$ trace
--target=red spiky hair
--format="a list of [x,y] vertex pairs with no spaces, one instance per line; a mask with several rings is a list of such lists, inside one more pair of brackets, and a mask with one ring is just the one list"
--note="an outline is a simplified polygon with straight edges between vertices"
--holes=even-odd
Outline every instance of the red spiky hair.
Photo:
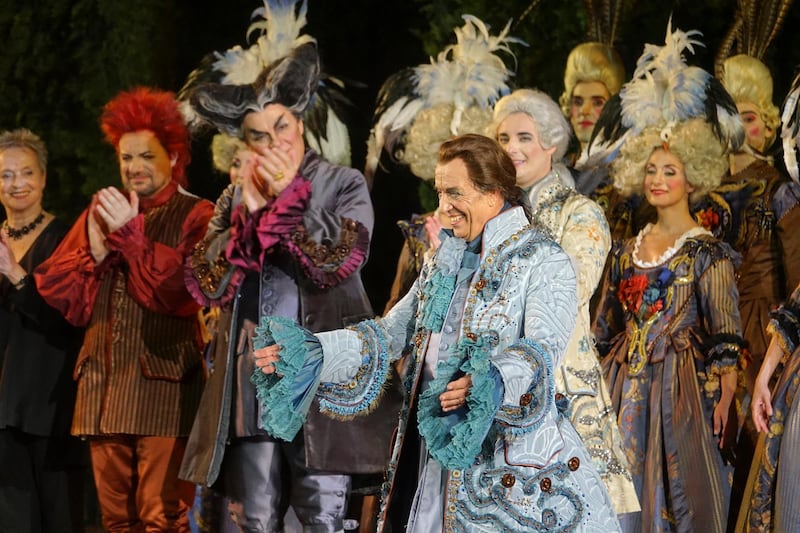
[[106,139],[118,151],[120,138],[126,133],[147,130],[153,133],[170,156],[176,156],[176,163],[173,168],[172,179],[186,189],[188,185],[184,171],[190,160],[190,141],[188,131],[173,93],[145,87],[137,87],[128,92],[121,92],[104,106],[100,124]]

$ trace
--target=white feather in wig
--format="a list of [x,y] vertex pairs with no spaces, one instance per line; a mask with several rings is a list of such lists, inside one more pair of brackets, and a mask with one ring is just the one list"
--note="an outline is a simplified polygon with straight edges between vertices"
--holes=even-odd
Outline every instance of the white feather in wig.
[[253,12],[251,18],[258,19],[249,26],[246,34],[248,41],[254,32],[261,33],[256,42],[247,49],[237,45],[223,53],[215,52],[216,61],[211,67],[224,74],[220,82],[230,85],[241,85],[253,83],[262,71],[272,63],[288,55],[292,49],[307,42],[315,42],[310,35],[300,35],[300,31],[307,24],[307,0],[303,0],[298,13],[296,9],[297,0],[263,0],[264,5]]
[[343,109],[351,105],[342,92],[343,82],[320,72],[315,38],[299,34],[307,22],[307,0],[263,0],[263,5],[253,11],[246,35],[248,42],[255,33],[259,37],[246,49],[237,45],[224,52],[215,52],[203,59],[200,66],[191,73],[178,95],[187,121],[192,129],[199,129],[209,124],[232,135],[239,135],[240,123],[248,112],[260,110],[270,103],[280,103],[302,116],[305,123],[305,138],[308,144],[331,162],[348,165],[350,161],[350,144],[348,131],[341,117]]
[[615,157],[624,140],[640,133],[649,127],[659,126],[662,131],[662,137],[667,143],[672,125],[693,118],[701,118],[709,122],[721,143],[730,150],[737,150],[743,143],[744,133],[737,109],[732,99],[713,76],[701,68],[686,65],[685,51],[694,53],[694,45],[703,45],[693,37],[701,35],[697,30],[686,32],[677,29],[673,32],[670,20],[664,46],[647,44],[638,62],[633,78],[620,91],[618,100],[609,101],[599,118],[588,149],[588,161],[602,161],[607,162]]
[[[510,92],[509,81],[514,74],[499,55],[502,51],[515,59],[509,45],[515,43],[526,44],[519,39],[508,36],[511,20],[498,35],[492,35],[487,25],[479,19],[471,15],[463,15],[465,25],[455,29],[456,43],[447,47],[428,63],[404,70],[389,78],[379,92],[373,128],[368,144],[368,157],[365,172],[369,180],[376,170],[381,152],[385,150],[394,157],[395,145],[403,137],[400,132],[407,132],[422,113],[432,109],[449,109],[448,128],[449,135],[465,134],[463,121],[467,109],[473,107],[488,111],[500,97]],[[473,131],[475,124],[469,123],[471,133],[486,133],[483,131]],[[435,113],[437,122],[441,121],[441,112]],[[433,179],[432,175],[419,176],[425,179]]]

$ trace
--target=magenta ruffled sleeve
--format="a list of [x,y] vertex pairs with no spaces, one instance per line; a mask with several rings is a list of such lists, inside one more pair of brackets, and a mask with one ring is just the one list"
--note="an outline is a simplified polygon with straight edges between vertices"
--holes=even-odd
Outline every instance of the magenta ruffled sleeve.
[[290,185],[277,198],[255,213],[247,217],[245,205],[239,205],[232,214],[232,226],[231,237],[226,250],[226,255],[230,263],[245,269],[258,271],[263,263],[265,254],[283,239],[292,233],[301,223],[311,195],[311,184],[300,176],[296,176]]

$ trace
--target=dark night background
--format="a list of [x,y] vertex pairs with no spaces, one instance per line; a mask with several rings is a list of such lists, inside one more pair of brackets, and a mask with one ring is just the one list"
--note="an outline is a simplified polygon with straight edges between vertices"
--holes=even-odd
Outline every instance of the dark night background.
[[[238,44],[246,46],[245,35],[252,11],[263,4],[261,0],[194,1],[182,0],[3,0],[0,4],[0,35],[4,47],[0,56],[0,130],[24,126],[43,136],[51,153],[45,206],[69,222],[86,206],[89,196],[101,186],[120,183],[112,148],[102,142],[97,120],[103,104],[119,91],[142,83],[176,91],[205,54]],[[581,0],[309,0],[307,32],[318,40],[324,71],[356,83],[347,93],[355,105],[349,120],[352,129],[353,167],[362,168],[375,96],[383,80],[401,68],[423,63],[455,40],[452,29],[463,24],[461,14],[472,13],[491,25],[494,34],[512,19],[511,34],[528,42],[528,47],[513,45],[517,67],[516,86],[538,87],[557,99],[563,88],[563,67],[570,49],[587,38],[587,18]],[[662,44],[670,13],[675,28],[701,30],[706,48],[699,48],[687,61],[713,71],[713,59],[733,19],[736,0],[624,0],[624,13],[615,39],[629,76],[645,42]],[[792,6],[780,33],[765,58],[775,78],[775,102],[780,104],[800,60],[799,5]],[[211,170],[208,137],[195,140],[189,175],[194,192],[213,200],[228,179]],[[377,197],[378,217],[394,218],[383,210]],[[387,264],[380,269],[392,268],[394,257],[381,257]],[[504,55],[511,67],[514,60]]]
[[[119,175],[112,148],[102,142],[97,120],[103,104],[121,90],[144,84],[176,91],[205,54],[238,44],[246,46],[245,35],[252,11],[263,4],[261,0],[1,0],[0,5],[0,129],[28,127],[46,140],[50,153],[45,207],[70,223],[87,204],[89,196],[101,186],[119,184]],[[587,39],[587,20],[581,0],[309,0],[306,33],[316,37],[325,71],[362,85],[347,92],[354,105],[351,121],[354,167],[362,168],[376,91],[388,76],[402,68],[423,63],[454,40],[452,29],[462,25],[461,14],[470,13],[490,24],[496,34],[511,18],[513,35],[526,41],[530,47],[513,46],[517,67],[516,86],[538,87],[557,99],[563,88],[563,66],[571,48]],[[725,33],[732,23],[736,0],[623,0],[626,7],[615,42],[630,75],[645,43],[662,44],[668,19],[672,13],[674,28],[702,30],[705,46],[687,61],[713,71],[713,60]],[[800,59],[800,7],[795,3],[788,12],[784,25],[765,58],[775,80],[774,101],[780,106]],[[211,169],[208,137],[195,140],[189,175],[194,192],[213,200],[228,180]],[[389,253],[374,253],[365,273],[385,271],[382,280],[391,279],[399,241],[399,232],[382,243]],[[375,286],[388,290],[384,283],[373,282],[370,294],[380,313],[383,295],[376,296]],[[376,215],[392,228],[395,217],[379,207]],[[86,512],[96,520],[96,508]],[[387,202],[402,203],[392,196]]]
[[[263,4],[258,0],[197,1],[175,0],[4,0],[0,4],[0,34],[3,44],[0,60],[0,129],[26,126],[43,136],[51,152],[46,205],[60,216],[72,220],[99,186],[119,182],[111,148],[102,143],[97,122],[101,106],[118,91],[143,83],[176,91],[205,54],[245,43],[245,32],[252,11]],[[540,87],[556,99],[561,92],[564,61],[571,47],[586,39],[586,17],[580,0],[541,0],[520,20],[531,0],[309,0],[306,32],[317,38],[325,71],[364,85],[348,92],[356,107],[350,119],[353,130],[353,166],[361,167],[376,92],[385,78],[401,68],[422,63],[455,40],[451,29],[462,24],[461,13],[472,13],[491,25],[495,33],[512,18],[512,34],[529,42],[530,47],[513,46],[518,61],[516,85]],[[706,47],[688,60],[710,70],[720,41],[733,20],[734,0],[675,1],[627,0],[616,43],[629,73],[645,42],[662,43],[668,18],[672,12],[676,28],[702,30]],[[800,7],[794,4],[766,59],[775,76],[775,101],[780,103],[800,59],[799,39],[794,30],[800,20]],[[195,143],[190,177],[195,191],[213,199],[225,181],[211,172],[206,138]]]

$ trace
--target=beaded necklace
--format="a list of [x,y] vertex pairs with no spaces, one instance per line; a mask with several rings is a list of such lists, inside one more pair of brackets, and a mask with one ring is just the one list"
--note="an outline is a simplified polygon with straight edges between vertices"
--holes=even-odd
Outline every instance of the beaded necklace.
[[41,212],[33,221],[19,229],[10,226],[7,220],[3,222],[3,227],[7,232],[9,237],[13,240],[20,240],[32,231],[44,221],[44,212]]

